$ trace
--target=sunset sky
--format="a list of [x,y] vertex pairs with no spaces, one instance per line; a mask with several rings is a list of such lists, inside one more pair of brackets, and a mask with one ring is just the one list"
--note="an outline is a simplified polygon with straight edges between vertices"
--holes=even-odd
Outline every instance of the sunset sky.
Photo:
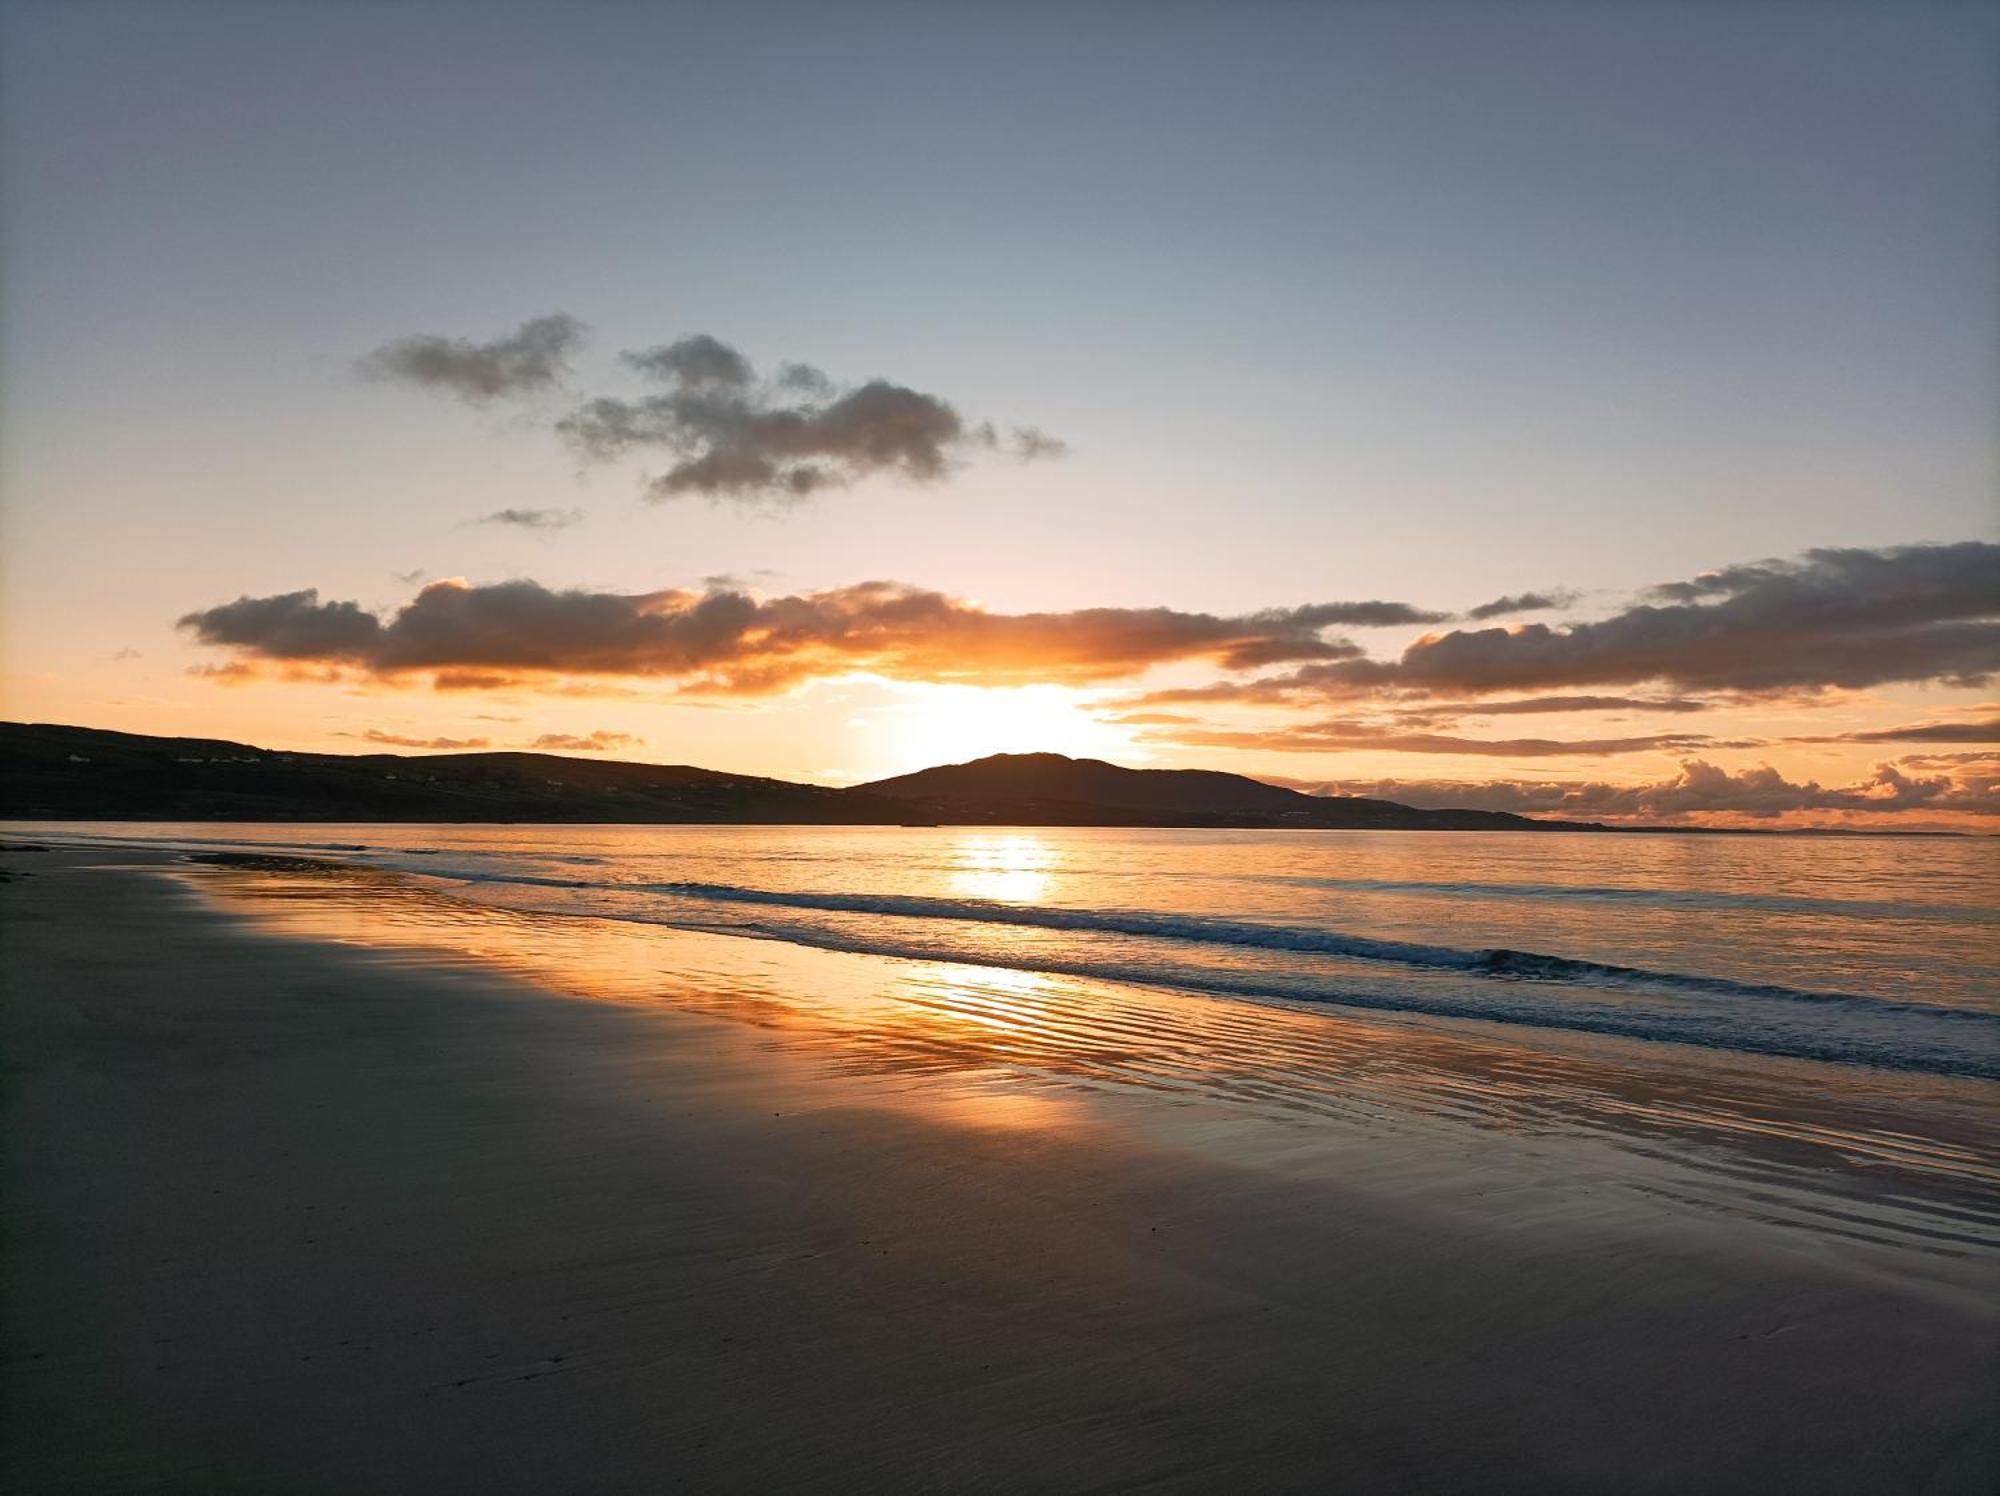
[[845,784],[998,750],[1057,749],[1137,765],[1223,768],[1336,792],[1603,818],[1992,826],[1999,657],[2000,11],[1985,5],[592,6],[12,4],[1,7],[0,640],[6,717],[320,750],[538,746]]

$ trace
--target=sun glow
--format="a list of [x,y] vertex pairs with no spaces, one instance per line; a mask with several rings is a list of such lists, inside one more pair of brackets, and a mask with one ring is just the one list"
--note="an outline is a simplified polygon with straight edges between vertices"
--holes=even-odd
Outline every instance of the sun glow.
[[917,685],[898,688],[901,699],[868,715],[861,724],[879,733],[884,773],[896,773],[1008,752],[1055,752],[1078,756],[1116,756],[1125,762],[1138,759],[1127,732],[1094,716],[1084,707],[1085,694],[1066,687],[1040,685],[1015,688]]
[[1033,903],[1042,900],[1058,860],[1053,847],[1033,834],[980,834],[965,838],[953,848],[952,890],[965,896],[1011,903]]

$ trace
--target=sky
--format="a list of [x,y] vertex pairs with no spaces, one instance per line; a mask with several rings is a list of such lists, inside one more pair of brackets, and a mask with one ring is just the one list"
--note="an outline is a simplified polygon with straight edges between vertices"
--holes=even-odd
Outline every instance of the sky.
[[2000,7],[1968,4],[556,4],[0,3],[0,711],[12,718],[340,751],[542,747],[846,784],[993,751],[1057,750],[1144,766],[1224,768],[1331,792],[1619,819],[1991,827],[1999,663]]

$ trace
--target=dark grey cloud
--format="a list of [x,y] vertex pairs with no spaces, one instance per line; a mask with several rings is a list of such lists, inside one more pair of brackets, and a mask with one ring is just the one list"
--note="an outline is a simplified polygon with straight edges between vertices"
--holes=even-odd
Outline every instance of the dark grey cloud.
[[[492,691],[511,687],[521,683],[521,677],[515,673],[497,670],[447,669],[439,669],[432,678],[433,689],[444,691]],[[258,667],[250,662],[252,656],[232,662],[235,668],[254,674]]]
[[562,313],[532,319],[507,336],[483,343],[428,334],[408,336],[379,347],[360,359],[357,366],[366,376],[446,393],[475,404],[485,404],[506,397],[538,393],[558,386],[568,371],[570,358],[587,341],[587,329],[580,321]]
[[[755,372],[749,360],[737,350],[708,334],[696,334],[669,344],[643,350],[626,351],[621,360],[646,375],[677,385],[693,388],[710,387],[745,388],[755,381]],[[788,365],[786,369],[818,373],[804,366]]]
[[1590,781],[1340,779],[1309,786],[1318,793],[1391,799],[1425,808],[1489,809],[1567,818],[1668,823],[1707,816],[1768,820],[1816,812],[1992,816],[2000,813],[2000,783],[1988,776],[1948,773],[1912,777],[1893,764],[1879,764],[1869,777],[1850,785],[1827,787],[1815,781],[1793,782],[1768,765],[1731,772],[1699,758],[1684,761],[1675,777],[1653,783],[1631,784]]
[[1819,549],[1791,562],[1767,561],[1650,589],[1651,598],[1600,621],[1451,631],[1419,637],[1397,660],[1349,659],[1307,667],[1286,675],[1151,695],[1146,704],[1197,701],[1282,701],[1311,696],[1344,700],[1389,692],[1478,695],[1659,683],[1679,691],[1722,691],[1777,696],[1931,680],[1959,686],[1979,684],[2000,672],[2000,544],[1965,542],[1878,550]]
[[[1347,697],[1362,694],[1331,664],[1309,665],[1281,674],[1242,680],[1217,681],[1199,686],[1163,688],[1128,698],[1123,704],[1136,707],[1218,704],[1283,704],[1318,697]],[[1345,641],[1344,657],[1356,664],[1369,664],[1361,647]]]
[[203,643],[235,649],[237,666],[290,662],[383,675],[427,671],[443,689],[493,689],[525,677],[556,674],[668,677],[687,690],[752,694],[780,690],[808,679],[864,671],[902,679],[997,684],[1110,681],[1176,660],[1208,660],[1233,669],[1275,660],[1342,658],[1355,646],[1322,636],[1328,620],[1386,604],[1325,604],[1228,616],[1155,608],[1087,608],[1061,612],[999,614],[935,591],[889,582],[870,582],[801,595],[761,598],[731,587],[624,594],[556,590],[522,580],[477,586],[451,581],[432,583],[385,621],[351,602],[321,602],[315,590],[239,600],[185,615],[178,623]]
[[270,660],[341,662],[372,647],[382,631],[379,620],[352,601],[321,603],[316,588],[259,598],[247,597],[180,618],[176,626],[193,630],[203,643],[234,647]]
[[1405,625],[1423,625],[1446,621],[1450,615],[1417,608],[1407,603],[1370,600],[1313,605],[1299,611],[1315,620],[1319,626],[1386,627]]
[[801,362],[784,362],[779,365],[773,380],[779,389],[815,397],[828,398],[837,392],[838,386],[819,367]]
[[1061,458],[1069,454],[1069,444],[1032,426],[1015,426],[1003,434],[990,423],[983,423],[974,430],[974,440],[980,445],[1023,462]]
[[1785,741],[1796,743],[1880,743],[1903,742],[1976,743],[2000,743],[2000,718],[1978,721],[1954,721],[1907,724],[1872,730],[1855,731],[1842,734],[1794,737]]
[[1581,594],[1575,590],[1558,589],[1545,592],[1528,592],[1500,597],[1467,610],[1465,617],[1477,621],[1530,612],[1554,610],[1569,607],[1579,599]]
[[705,588],[740,590],[750,585],[751,581],[767,581],[781,576],[782,572],[769,568],[755,568],[746,573],[722,572],[705,575],[700,580]]
[[[1028,462],[1061,457],[1067,444],[1035,427],[968,423],[947,400],[879,377],[845,387],[811,364],[786,361],[766,380],[740,349],[700,332],[659,346],[628,350],[619,356],[624,366],[663,388],[633,397],[605,394],[584,400],[556,422],[556,430],[576,451],[593,460],[660,453],[672,463],[647,482],[646,495],[657,502],[691,496],[769,505],[792,503],[879,473],[927,483],[942,480],[964,461],[989,452]],[[557,314],[530,320],[509,336],[483,343],[425,333],[398,339],[363,356],[356,366],[367,376],[447,393],[477,405],[560,387],[589,332],[576,318]]]
[[801,499],[876,472],[891,472],[919,482],[941,479],[967,436],[959,414],[938,398],[878,379],[823,404],[773,405],[741,390],[699,386],[633,401],[605,398],[593,400],[562,421],[558,429],[584,453],[605,459],[648,448],[669,450],[679,461],[648,484],[648,496],[661,501],[689,495],[745,499]]
[[1960,752],[1904,755],[1895,762],[1902,767],[1931,768],[1954,768],[1970,765],[1979,766],[1982,773],[1990,779],[2000,781],[2000,753],[1992,749]]
[[[1490,700],[1430,700],[1408,693],[1385,692],[1371,706],[1377,714],[1401,724],[1447,723],[1459,718],[1603,711],[1680,714],[1709,711],[1727,703],[1727,698],[1562,694]],[[1333,666],[1309,665],[1280,675],[1149,692],[1105,705],[1144,706],[1206,703],[1272,704],[1308,700],[1318,694],[1351,695]],[[1414,698],[1416,705],[1396,704]]]
[[1970,684],[2000,669],[2000,545],[1968,542],[1880,551],[1820,549],[1795,562],[1764,562],[1653,590],[1666,604],[1640,604],[1599,622],[1452,632],[1419,640],[1394,665],[1354,673],[1358,682],[1480,692],[1661,681],[1682,689],[1763,691],[1859,688],[1924,679]]
[[[1147,740],[1192,746],[1251,748],[1304,752],[1371,750],[1526,757],[1615,754],[1655,750],[1690,750],[1763,745],[1719,740],[1707,735],[1677,732],[1574,739],[1526,738],[1492,739],[1439,731],[1457,726],[1460,718],[1479,719],[1514,715],[1612,711],[1684,714],[1710,710],[1716,703],[1697,698],[1587,695],[1556,695],[1496,701],[1454,700],[1405,707],[1386,705],[1372,709],[1366,719],[1347,718],[1263,728],[1219,729],[1177,713],[1140,711],[1109,719],[1122,724],[1176,729],[1150,734]],[[1245,701],[1234,682],[1217,686],[1148,693],[1123,704],[1159,705],[1179,701]],[[1248,681],[1244,685],[1265,685],[1269,693],[1251,700],[1288,701],[1292,687]],[[1308,666],[1275,680],[1289,683],[1322,667]]]
[[565,509],[549,508],[534,509],[509,507],[480,516],[468,522],[475,525],[495,525],[547,531],[565,529],[582,523],[585,517],[583,509],[573,507]]
[[989,423],[971,425],[944,399],[879,378],[842,388],[813,366],[789,362],[765,381],[740,351],[704,333],[624,356],[627,363],[667,388],[634,398],[602,396],[586,401],[557,423],[558,432],[580,453],[596,460],[657,452],[672,457],[672,466],[648,482],[647,496],[657,501],[693,496],[761,503],[798,501],[874,474],[889,474],[920,482],[938,482],[962,460],[981,451],[1003,452],[1025,461],[1054,457],[1066,450],[1061,442],[1033,428],[1019,427],[1004,435]]
[[1141,734],[1141,741],[1183,746],[1314,753],[1377,751],[1518,758],[1587,756],[1594,757],[1642,752],[1761,746],[1755,743],[1723,742],[1706,735],[1654,734],[1609,738],[1575,739],[1516,738],[1488,739],[1430,732],[1416,732],[1375,724],[1330,720],[1263,729],[1170,728]]
[[1708,699],[1683,697],[1638,697],[1615,695],[1567,694],[1488,701],[1442,701],[1396,710],[1393,715],[1402,722],[1431,722],[1448,720],[1461,716],[1489,717],[1505,715],[1608,711],[1651,712],[1673,714],[1695,713],[1713,709],[1718,703]]

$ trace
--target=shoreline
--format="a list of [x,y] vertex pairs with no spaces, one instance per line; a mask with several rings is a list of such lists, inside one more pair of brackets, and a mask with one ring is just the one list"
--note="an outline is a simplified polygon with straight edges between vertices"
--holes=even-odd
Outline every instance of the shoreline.
[[[194,861],[253,868],[314,862],[363,874],[393,873],[490,912],[532,908],[520,891],[543,888],[542,911],[600,922],[766,937],[826,951],[892,960],[995,967],[1122,988],[1143,987],[1392,1025],[1433,1022],[1531,1050],[1591,1039],[1630,1044],[1699,1069],[1729,1055],[1780,1068],[1800,1063],[1828,1067],[1814,1083],[1845,1094],[1858,1076],[1885,1074],[1986,1087],[2000,1080],[2000,1019],[1981,992],[1957,992],[1934,1005],[1913,970],[1893,972],[1889,992],[1772,979],[1761,961],[1711,964],[1691,951],[1692,967],[1634,965],[1622,948],[1524,945],[1531,931],[1498,931],[1451,946],[1426,931],[1450,923],[1446,914],[1419,931],[1323,932],[1312,915],[1303,929],[1260,921],[1036,904],[1007,893],[954,897],[885,895],[671,882],[634,890],[612,879],[589,900],[554,901],[563,890],[586,891],[589,880],[558,874],[517,878],[441,867],[452,847],[384,845],[389,826],[373,825],[374,843],[196,835],[192,826],[170,839],[143,833],[74,844],[77,850],[177,848]],[[1769,1023],[1763,1015],[1704,1011],[1677,1001],[1688,992],[1737,1000],[1783,999],[1908,1016],[1916,1024],[1898,1033]],[[1189,948],[1205,946],[1326,958],[1345,965],[1338,982],[1303,980],[1299,972],[1232,971],[1179,959]],[[1075,930],[1085,936],[1166,936],[1173,958],[1125,962],[1053,951],[1049,938]],[[723,916],[663,918],[633,891],[679,894],[724,907]],[[1670,1001],[1628,1008],[1616,990],[1572,1006],[1566,993],[1589,986],[1617,988],[1629,980]],[[1463,992],[1397,983],[1410,974],[1487,977]],[[986,938],[937,940],[926,919],[967,922]],[[768,908],[819,923],[773,929],[755,912]],[[848,928],[818,918],[827,912],[869,918]],[[1946,906],[1922,914],[1978,917],[1978,910]],[[1388,883],[1384,892],[1428,892],[1433,885]],[[1545,982],[1563,986],[1565,1001],[1547,1002]],[[1030,934],[1017,950],[992,935]],[[1621,895],[1642,890],[1584,888],[1584,895]],[[1967,969],[1977,971],[1982,952],[1966,951]],[[600,825],[599,833],[643,829]]]
[[0,823],[11,827],[120,825],[313,826],[546,826],[578,829],[624,827],[760,827],[770,829],[875,829],[1201,831],[1243,830],[1351,835],[1399,834],[1513,835],[1525,830],[1545,835],[1696,836],[1827,839],[1984,839],[2000,834],[1948,828],[1774,827],[1596,823],[1536,823],[1530,827],[1457,828],[1420,826],[1313,826],[1278,823],[1213,821],[1174,823],[979,820],[975,821],[713,821],[463,820],[416,816],[401,820],[300,818],[263,814],[200,820],[170,815],[149,816],[81,817],[27,812],[0,818]]
[[914,1049],[892,1070],[857,1065],[850,1034],[814,1046],[774,1007],[760,1024],[668,1004],[585,1001],[487,961],[379,942],[334,944],[338,911],[297,893],[320,937],[198,897],[143,853],[106,849],[8,858],[27,877],[5,886],[9,1151],[7,1466],[13,1489],[644,1490],[681,1480],[710,1489],[1080,1489],[1102,1486],[1503,1490],[1973,1490],[1991,1472],[1994,1316],[1971,1291],[1905,1280],[1799,1230],[1720,1229],[1594,1193],[1590,1151],[1572,1140],[1394,1133],[1322,1113],[1248,1124],[1206,1099],[1100,1087],[995,1087]]

